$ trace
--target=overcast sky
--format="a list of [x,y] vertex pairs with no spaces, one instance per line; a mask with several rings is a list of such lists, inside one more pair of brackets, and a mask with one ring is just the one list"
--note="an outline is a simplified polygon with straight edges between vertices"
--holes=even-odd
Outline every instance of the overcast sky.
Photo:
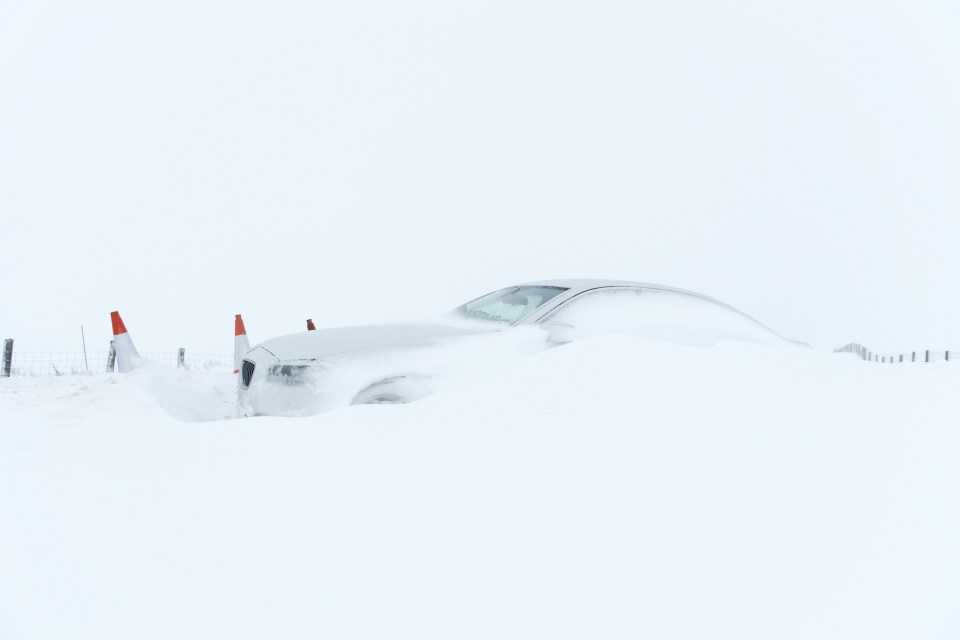
[[104,348],[110,336],[109,311],[119,309],[141,351],[187,348],[231,353],[233,313],[243,312],[252,342],[301,329],[309,316],[321,327],[429,316],[492,289],[527,280],[564,277],[606,277],[676,285],[721,298],[786,335],[828,349],[856,339],[876,349],[960,348],[960,11],[955,3],[929,1],[679,2],[229,2],[201,0],[174,2],[0,0],[0,333],[26,351],[79,350],[79,324],[84,323],[90,348]]

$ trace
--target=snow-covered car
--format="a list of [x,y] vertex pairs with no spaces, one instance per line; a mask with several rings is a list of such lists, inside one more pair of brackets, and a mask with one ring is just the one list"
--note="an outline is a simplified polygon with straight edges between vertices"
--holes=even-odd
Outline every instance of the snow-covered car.
[[481,296],[428,323],[404,323],[338,328],[304,332],[266,340],[243,356],[238,383],[238,407],[242,415],[305,415],[352,404],[400,403],[417,400],[443,386],[506,366],[510,361],[585,336],[607,333],[627,333],[647,338],[705,347],[728,339],[775,345],[794,344],[731,306],[699,294],[665,286],[633,282],[601,280],[555,280],[516,285]]

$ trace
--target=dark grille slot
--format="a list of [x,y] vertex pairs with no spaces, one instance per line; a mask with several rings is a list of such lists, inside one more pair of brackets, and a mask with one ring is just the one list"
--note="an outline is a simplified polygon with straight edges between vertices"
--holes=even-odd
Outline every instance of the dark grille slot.
[[248,360],[243,360],[241,370],[241,382],[243,387],[245,388],[249,386],[255,367],[255,363]]

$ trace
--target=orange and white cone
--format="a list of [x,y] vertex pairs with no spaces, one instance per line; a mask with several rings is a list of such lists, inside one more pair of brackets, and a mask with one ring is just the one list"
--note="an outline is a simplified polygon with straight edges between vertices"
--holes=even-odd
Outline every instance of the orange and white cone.
[[246,333],[244,324],[241,315],[237,314],[235,317],[235,342],[234,365],[234,373],[239,373],[242,358],[246,353],[250,351],[250,345]]
[[118,373],[126,373],[138,367],[141,363],[141,359],[137,350],[118,312],[114,310],[111,314],[111,320],[114,337],[113,342],[116,355],[116,365]]
[[316,330],[316,328],[312,319],[307,319],[306,321],[307,325],[307,329],[308,331],[312,331]]

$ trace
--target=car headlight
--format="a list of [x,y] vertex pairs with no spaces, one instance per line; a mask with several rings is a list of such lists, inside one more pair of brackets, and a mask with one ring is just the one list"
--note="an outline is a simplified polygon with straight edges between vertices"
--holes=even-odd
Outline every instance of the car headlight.
[[310,383],[319,369],[318,365],[314,363],[308,364],[280,364],[272,365],[268,370],[268,375],[269,381],[289,385],[304,385]]

